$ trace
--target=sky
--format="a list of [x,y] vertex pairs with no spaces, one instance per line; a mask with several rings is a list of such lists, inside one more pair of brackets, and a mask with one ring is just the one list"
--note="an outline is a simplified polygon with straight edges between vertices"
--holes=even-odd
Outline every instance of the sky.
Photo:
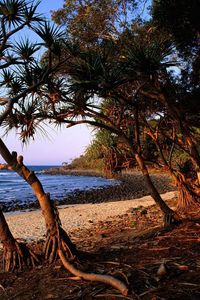
[[[15,132],[9,133],[8,137],[3,137],[3,140],[7,146],[10,151],[17,151],[18,155],[23,155],[25,164],[30,165],[60,165],[64,162],[68,162],[77,157],[81,155],[85,150],[87,146],[91,141],[92,137],[91,129],[84,125],[78,125],[71,128],[66,129],[64,126],[60,129],[56,129],[53,127],[47,127],[48,137],[43,137],[40,135],[36,136],[34,141],[31,140],[27,146],[23,146]],[[49,19],[51,15],[49,11],[54,10],[61,8],[63,4],[63,0],[42,0],[39,6],[38,12],[43,14]],[[3,131],[0,129],[0,135],[2,136]],[[4,162],[0,157],[0,163]]]

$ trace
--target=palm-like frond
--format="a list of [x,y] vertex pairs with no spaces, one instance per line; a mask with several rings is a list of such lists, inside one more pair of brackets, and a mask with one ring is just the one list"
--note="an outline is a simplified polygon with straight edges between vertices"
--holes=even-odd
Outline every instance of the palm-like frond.
[[41,47],[36,44],[31,43],[27,38],[26,40],[22,40],[18,42],[15,43],[14,48],[14,52],[19,58],[24,60],[29,61],[32,59],[33,54],[39,50],[40,48]]
[[95,52],[90,50],[82,53],[68,64],[67,70],[70,77],[69,83],[70,81],[69,89],[73,92],[82,90],[82,92],[90,92],[99,94],[99,96],[103,93],[116,87],[120,85],[123,81],[123,77],[122,66],[118,59],[116,51],[111,49],[106,49],[105,45],[102,45],[102,48]]
[[171,54],[172,54],[174,45],[172,41],[169,37],[164,34],[156,32],[155,28],[147,30],[145,29],[140,32],[136,33],[129,33],[129,39],[126,45],[125,51],[126,71],[130,74],[135,76],[142,75],[151,75],[160,70],[175,64],[168,59]]
[[26,4],[27,3],[23,0],[4,0],[0,2],[0,16],[4,18],[4,20],[8,23],[9,27],[12,26],[16,26],[24,22],[24,11]]
[[15,73],[12,71],[7,69],[3,69],[1,75],[2,78],[0,82],[0,86],[10,87],[15,78]]
[[27,3],[25,0],[3,0],[1,1],[0,2],[0,14],[1,18],[3,18],[5,23],[8,24],[9,27],[14,26],[18,26],[23,23],[29,26],[34,22],[42,22],[44,18],[43,19],[42,15],[37,13],[36,11],[40,2],[41,1],[37,1],[35,4],[33,0]]
[[[24,88],[28,88],[35,85],[41,81],[45,72],[46,72],[46,67],[41,65],[35,61],[33,61],[33,62],[27,65],[21,65],[17,67],[16,68],[16,75]],[[32,90],[35,91],[37,90]]]
[[37,13],[37,9],[39,4],[40,4],[41,1],[37,1],[36,3],[32,2],[30,5],[26,5],[24,8],[24,17],[26,21],[26,22],[30,27],[30,24],[34,22],[39,23],[44,22],[44,16],[41,16],[43,15]]
[[34,137],[38,130],[42,130],[43,132],[43,128],[41,124],[40,124],[43,120],[42,118],[38,117],[38,115],[40,111],[40,102],[39,98],[32,96],[29,97],[21,100],[18,104],[3,122],[2,126],[3,126],[5,130],[5,134],[9,134],[7,133],[14,128],[16,128],[20,138],[23,143],[27,143],[30,139],[30,138],[34,139]]
[[63,34],[64,32],[60,30],[60,28],[54,25],[53,26],[48,22],[46,22],[42,25],[40,25],[36,28],[34,28],[35,33],[43,40],[42,46],[43,45],[49,49],[50,49],[54,46],[55,42],[57,42],[61,39],[63,38]]

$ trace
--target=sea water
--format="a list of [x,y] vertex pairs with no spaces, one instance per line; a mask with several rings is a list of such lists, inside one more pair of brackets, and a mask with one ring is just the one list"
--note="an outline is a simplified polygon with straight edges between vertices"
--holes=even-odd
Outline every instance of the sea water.
[[[110,180],[100,177],[81,176],[61,175],[52,175],[44,174],[42,171],[52,167],[53,166],[29,166],[28,168],[34,171],[42,184],[45,191],[51,194],[51,199],[61,199],[68,194],[71,194],[79,189],[80,191],[87,190],[109,186],[115,184],[114,180]],[[13,206],[17,203],[23,203],[23,204],[31,202],[36,201],[36,199],[31,188],[17,173],[11,171],[3,170],[0,173],[0,205],[3,204],[7,206]]]

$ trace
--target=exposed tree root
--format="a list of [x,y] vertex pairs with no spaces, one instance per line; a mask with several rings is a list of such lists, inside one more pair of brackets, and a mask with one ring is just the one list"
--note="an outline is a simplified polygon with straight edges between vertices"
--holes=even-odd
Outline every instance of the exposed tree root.
[[77,280],[80,279],[86,280],[89,281],[95,281],[104,283],[110,285],[120,291],[122,295],[127,296],[128,294],[128,289],[126,285],[124,283],[117,279],[109,275],[101,275],[92,273],[88,273],[81,271],[77,269],[67,260],[63,250],[59,249],[58,252],[58,254],[64,266],[68,271],[74,275]]
[[176,211],[180,214],[182,215],[186,215],[190,214],[194,211],[200,211],[200,204],[198,200],[198,196],[191,191],[186,187],[185,186],[181,186],[179,189],[179,193],[177,207]]
[[58,248],[60,244],[62,248],[65,253],[65,254],[70,261],[74,259],[77,255],[77,251],[75,246],[71,241],[66,232],[62,229],[61,225],[57,224],[57,228],[53,234],[51,230],[47,230],[47,234],[46,241],[44,246],[44,250],[45,259],[49,261],[49,263],[51,263],[57,259],[58,255]]
[[29,248],[23,243],[18,243],[16,240],[15,243],[14,247],[8,247],[4,246],[3,253],[3,268],[5,272],[7,272],[17,270],[21,270],[25,267],[35,267],[40,261],[36,254]]
[[181,217],[178,215],[180,214],[178,214],[172,210],[164,214],[164,225],[165,227],[173,225],[178,225],[182,223]]

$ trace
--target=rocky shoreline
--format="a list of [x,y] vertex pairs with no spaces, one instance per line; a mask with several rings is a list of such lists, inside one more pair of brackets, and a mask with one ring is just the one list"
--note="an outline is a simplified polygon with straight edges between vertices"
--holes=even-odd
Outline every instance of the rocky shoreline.
[[90,169],[72,169],[64,167],[60,166],[62,167],[57,167],[49,168],[43,171],[42,173],[52,175],[59,175],[57,174],[64,175],[83,176],[101,177],[105,177],[103,173],[99,171]]
[[[67,194],[63,199],[52,199],[56,205],[67,205],[76,204],[97,203],[117,201],[128,200],[138,198],[149,195],[149,193],[141,173],[136,171],[130,173],[122,174],[118,177],[119,183],[112,186],[87,190],[77,190],[71,194]],[[154,183],[158,190],[161,194],[175,190],[175,188],[172,184],[169,176],[162,173],[152,174],[151,176]],[[39,205],[37,201],[33,202],[35,201],[25,203],[15,202],[14,201],[8,205],[7,203],[1,203],[1,207],[4,212],[7,212],[19,210],[34,210],[39,208]],[[55,175],[60,174],[67,175],[71,175],[100,176],[100,173],[92,171],[86,170],[81,171],[79,170],[68,170],[63,172],[62,168],[57,169],[56,168],[48,170],[48,174]]]

